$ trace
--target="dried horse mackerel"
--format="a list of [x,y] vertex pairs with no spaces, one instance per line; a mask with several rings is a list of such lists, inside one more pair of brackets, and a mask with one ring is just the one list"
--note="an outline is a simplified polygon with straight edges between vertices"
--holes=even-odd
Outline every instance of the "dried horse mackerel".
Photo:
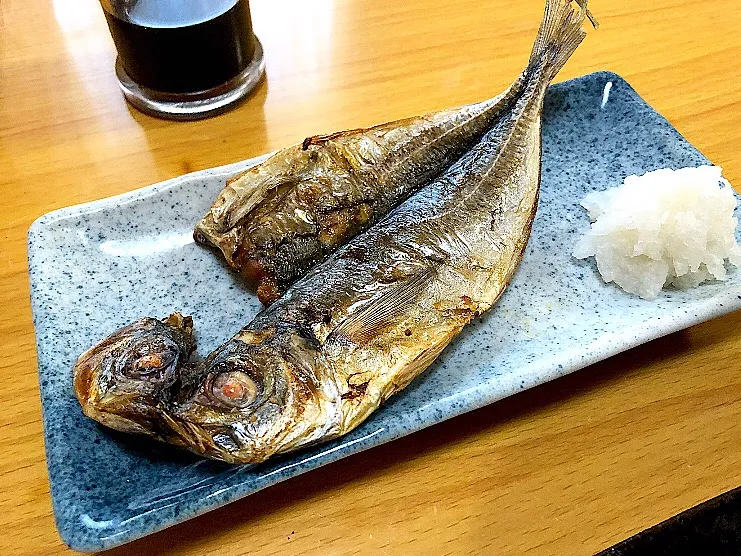
[[253,287],[264,304],[272,303],[297,279],[358,233],[377,221],[411,194],[445,170],[480,139],[499,114],[498,98],[480,103],[370,127],[308,138],[301,144],[282,149],[268,159],[229,181],[208,212],[196,226],[194,236],[198,242],[217,247],[229,265],[238,270]]
[[192,320],[177,313],[165,320],[143,319],[120,330],[81,356],[75,368],[75,390],[86,415],[121,431],[144,433],[209,457],[236,463],[261,462],[270,456],[342,435],[357,426],[391,395],[399,391],[423,371],[470,320],[493,305],[505,289],[522,256],[536,209],[540,179],[541,113],[545,89],[583,39],[586,8],[575,10],[569,0],[549,0],[527,69],[497,101],[497,116],[483,138],[453,166],[367,231],[355,238],[311,271],[230,340],[199,363],[185,363],[193,349]]

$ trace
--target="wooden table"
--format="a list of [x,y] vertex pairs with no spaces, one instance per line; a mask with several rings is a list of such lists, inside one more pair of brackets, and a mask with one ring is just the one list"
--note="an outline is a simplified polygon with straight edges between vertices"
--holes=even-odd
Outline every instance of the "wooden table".
[[[0,238],[0,370],[0,553],[21,555],[66,553],[55,531],[45,465],[32,324],[28,295],[25,236],[31,221],[50,210],[127,191],[188,172],[245,159],[297,141],[311,134],[361,126],[478,100],[503,90],[524,66],[542,9],[540,0],[369,0],[253,1],[254,26],[266,49],[268,76],[245,105],[225,115],[196,123],[176,123],[149,118],[128,108],[118,90],[113,71],[114,51],[100,8],[94,0],[3,0],[0,6]],[[547,554],[588,554],[741,483],[741,312],[666,337],[502,402],[297,478],[187,523],[113,551],[116,555],[155,554],[518,554],[524,551]],[[562,80],[604,68],[620,73],[738,186],[741,182],[741,51],[738,0],[594,0],[592,7],[601,22],[559,76]]]

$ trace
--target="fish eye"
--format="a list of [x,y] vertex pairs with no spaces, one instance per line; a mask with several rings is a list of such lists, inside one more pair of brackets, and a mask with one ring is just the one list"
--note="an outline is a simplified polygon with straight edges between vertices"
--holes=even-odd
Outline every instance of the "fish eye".
[[167,368],[175,361],[176,355],[174,351],[168,348],[161,350],[142,353],[123,368],[123,374],[135,378],[149,375]]
[[230,406],[239,407],[246,407],[255,401],[259,394],[259,388],[255,381],[248,375],[241,371],[232,370],[220,373],[213,380],[211,386],[212,394],[220,401]]

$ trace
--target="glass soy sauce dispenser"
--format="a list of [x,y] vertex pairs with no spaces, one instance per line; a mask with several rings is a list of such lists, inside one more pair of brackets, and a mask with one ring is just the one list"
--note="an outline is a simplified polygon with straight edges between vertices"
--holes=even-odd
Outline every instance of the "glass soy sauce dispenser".
[[125,98],[136,108],[151,115],[172,119],[197,119],[223,112],[243,98],[257,85],[264,73],[264,61],[262,48],[252,29],[249,0],[100,0],[117,51],[116,74]]

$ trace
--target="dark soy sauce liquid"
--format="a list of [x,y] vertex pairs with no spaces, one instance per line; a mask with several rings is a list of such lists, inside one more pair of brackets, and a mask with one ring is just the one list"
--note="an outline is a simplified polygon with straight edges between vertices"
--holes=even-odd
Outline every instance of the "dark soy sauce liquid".
[[132,2],[127,9],[128,21],[104,9],[109,28],[123,66],[129,76],[139,85],[158,91],[172,93],[192,93],[216,87],[235,77],[247,67],[253,57],[255,46],[248,0],[140,0]]

